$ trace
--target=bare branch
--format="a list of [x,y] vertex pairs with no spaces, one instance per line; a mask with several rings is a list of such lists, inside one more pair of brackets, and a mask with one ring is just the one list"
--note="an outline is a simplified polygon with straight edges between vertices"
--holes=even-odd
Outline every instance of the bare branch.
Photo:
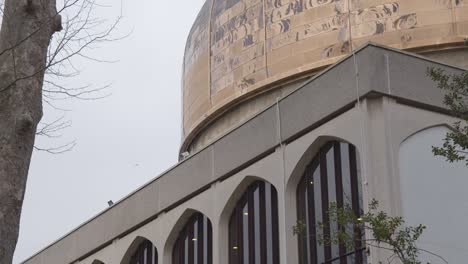
[[[64,0],[63,7],[59,10],[55,16],[49,18],[42,22],[40,26],[24,38],[0,52],[0,56],[11,51],[13,62],[15,61],[15,50],[45,27],[50,26],[58,16],[63,17],[63,29],[54,35],[48,48],[47,61],[43,67],[30,74],[18,74],[13,63],[13,69],[15,73],[14,79],[9,83],[0,88],[0,92],[4,92],[15,87],[19,82],[45,74],[43,85],[43,103],[58,111],[68,111],[56,106],[54,102],[58,100],[74,99],[85,100],[95,100],[105,98],[112,94],[107,91],[111,83],[95,87],[89,84],[78,87],[69,87],[65,83],[65,79],[77,77],[81,72],[74,64],[74,58],[78,57],[89,61],[103,63],[115,63],[115,60],[107,60],[91,56],[86,53],[100,47],[100,44],[122,39],[128,36],[128,34],[121,36],[112,36],[122,19],[122,13],[113,21],[94,17],[93,12],[99,7],[107,7],[98,3],[97,0]],[[69,126],[59,126],[54,122],[50,124],[43,124],[42,128],[39,127],[37,135],[55,138],[57,130],[53,130],[55,136],[50,136],[50,128],[53,127],[60,130]],[[57,148],[53,148],[52,152],[56,153]],[[36,148],[40,151],[44,148]]]
[[35,134],[41,136],[45,136],[49,138],[56,138],[61,137],[61,134],[58,134],[58,132],[70,127],[71,125],[71,121],[67,121],[63,116],[50,123],[41,122],[39,125],[40,126],[37,130]]
[[53,147],[43,148],[35,146],[34,147],[35,150],[40,151],[46,152],[50,154],[62,154],[74,150],[72,149],[76,146],[76,142],[74,141],[57,147]]

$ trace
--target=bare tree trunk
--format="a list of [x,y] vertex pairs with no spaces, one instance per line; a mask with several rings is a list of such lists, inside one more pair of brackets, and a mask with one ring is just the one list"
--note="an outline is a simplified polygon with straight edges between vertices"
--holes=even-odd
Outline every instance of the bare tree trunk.
[[56,0],[6,0],[3,12],[3,21],[0,33],[0,263],[5,264],[11,263],[16,245],[19,231],[19,222],[29,167],[34,144],[36,128],[42,116],[42,88],[49,44],[53,33],[61,28],[60,19],[56,9]]

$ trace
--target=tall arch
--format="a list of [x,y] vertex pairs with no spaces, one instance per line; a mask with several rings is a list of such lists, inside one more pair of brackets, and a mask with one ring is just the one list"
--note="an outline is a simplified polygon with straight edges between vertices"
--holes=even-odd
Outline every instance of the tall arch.
[[[335,140],[328,142],[321,147],[307,166],[298,184],[296,193],[297,205],[297,218],[305,227],[305,232],[298,235],[299,263],[304,264],[338,263],[342,264],[355,263],[365,263],[365,256],[361,242],[357,238],[354,247],[354,251],[348,252],[344,245],[319,245],[317,237],[321,232],[326,237],[340,228],[351,233],[356,231],[361,234],[360,230],[353,230],[348,227],[340,227],[335,223],[330,223],[327,212],[331,203],[335,203],[339,207],[350,206],[356,215],[361,215],[363,207],[362,190],[358,157],[356,149],[353,145]],[[321,230],[317,229],[318,223],[329,223]]]
[[120,264],[158,264],[158,253],[156,247],[152,243],[152,242],[145,238],[141,237],[137,237],[130,246]]
[[279,264],[278,202],[277,192],[273,185],[264,181],[258,180],[249,185],[246,190],[237,202],[231,214],[229,221],[229,231],[228,235],[229,239],[228,245],[229,253],[229,264]]
[[172,250],[172,264],[212,264],[213,262],[212,248],[213,244],[212,233],[212,225],[210,220],[206,216],[199,212],[197,212],[192,215],[178,235]]
[[[400,145],[398,163],[401,200],[401,215],[408,225],[415,225],[422,224],[428,227],[418,241],[418,247],[437,254],[445,258],[448,263],[456,263],[468,258],[468,247],[466,240],[468,233],[466,226],[468,219],[468,194],[465,189],[468,184],[468,168],[464,162],[448,163],[445,158],[433,156],[432,146],[442,146],[446,135],[451,129],[445,125],[428,127],[413,134],[404,140]],[[420,256],[421,263],[442,263],[438,257],[422,252]]]

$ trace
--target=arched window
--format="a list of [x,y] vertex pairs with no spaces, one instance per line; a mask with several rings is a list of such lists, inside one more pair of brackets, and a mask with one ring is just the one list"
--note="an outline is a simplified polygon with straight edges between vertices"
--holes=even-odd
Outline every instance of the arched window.
[[131,257],[130,260],[129,264],[157,264],[158,262],[158,257],[156,248],[153,245],[149,240],[143,240],[138,247]]
[[[298,186],[297,192],[298,220],[305,225],[305,232],[298,235],[299,245],[299,252],[300,264],[338,264],[365,263],[365,256],[362,243],[357,239],[354,246],[355,250],[348,252],[344,245],[320,245],[317,240],[319,232],[323,232],[323,236],[326,237],[340,228],[348,232],[353,232],[362,233],[358,230],[352,230],[352,227],[338,227],[337,223],[330,223],[327,216],[330,203],[334,203],[341,208],[349,205],[357,216],[362,215],[362,196],[360,174],[355,147],[349,144],[336,141],[333,141],[328,143],[319,150],[319,152],[307,167],[303,176]],[[318,223],[329,223],[321,230],[317,229]]]
[[231,216],[229,224],[229,264],[279,264],[279,259],[278,217],[277,193],[275,189],[271,184],[261,181],[257,181],[250,185],[237,204]]
[[212,228],[210,220],[207,217],[200,213],[195,213],[187,223],[177,239],[173,249],[173,264],[212,264]]

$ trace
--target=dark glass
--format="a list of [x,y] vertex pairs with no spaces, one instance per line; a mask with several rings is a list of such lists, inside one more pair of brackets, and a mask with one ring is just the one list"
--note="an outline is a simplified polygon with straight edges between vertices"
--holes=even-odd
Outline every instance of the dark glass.
[[140,244],[130,259],[130,263],[128,264],[157,264],[157,251],[156,249],[149,240],[146,240],[141,243]]
[[242,211],[242,221],[243,229],[242,233],[243,243],[243,263],[248,264],[249,262],[249,225],[248,204],[245,204],[245,205]]
[[[265,199],[265,209],[266,231],[266,239],[267,243],[266,248],[266,255],[267,263],[273,263],[273,251],[272,253],[273,247],[273,230],[272,225],[273,227],[272,218],[272,203],[271,199]],[[269,184],[265,186],[265,197],[271,197],[272,193],[271,187],[273,187]]]
[[229,224],[229,264],[279,264],[279,253],[277,195],[276,191],[271,184],[261,181],[257,181],[250,185],[237,204],[231,216]]
[[179,235],[173,248],[173,257],[172,264],[212,264],[212,228],[211,223],[207,217],[200,213],[195,213],[189,220]]
[[[298,234],[299,252],[299,264],[340,264],[365,263],[366,259],[360,239],[365,234],[360,230],[353,230],[353,226],[339,226],[337,222],[329,222],[327,211],[331,203],[335,203],[338,207],[349,206],[357,216],[362,215],[362,186],[356,148],[350,144],[332,141],[322,147],[306,169],[303,176],[298,185],[297,192],[298,220],[305,225],[305,234]],[[354,251],[348,252],[343,244],[320,245],[317,240],[318,236],[334,234],[339,230],[343,230],[352,235],[357,234]],[[319,223],[326,223],[323,229],[317,228]]]
[[194,249],[193,252],[193,262],[194,264],[198,264],[198,244],[202,242],[199,237],[198,234],[198,221],[195,221],[194,225],[193,223],[193,228],[194,232],[192,241]]

